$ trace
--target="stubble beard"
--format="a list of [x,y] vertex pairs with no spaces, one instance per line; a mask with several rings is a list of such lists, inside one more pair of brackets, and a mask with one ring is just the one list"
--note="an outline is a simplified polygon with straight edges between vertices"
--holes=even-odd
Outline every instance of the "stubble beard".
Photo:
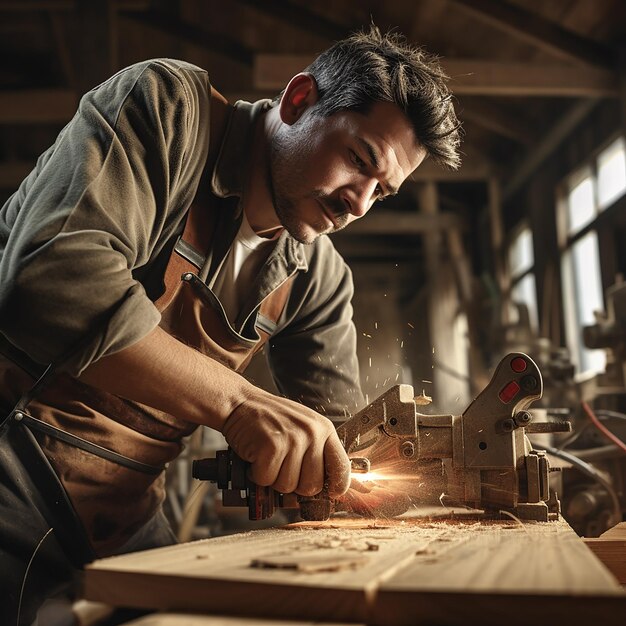
[[[312,244],[320,235],[335,232],[345,227],[348,221],[348,216],[340,206],[321,190],[315,189],[307,194],[302,195],[300,189],[300,181],[306,180],[305,171],[307,162],[311,162],[308,147],[311,142],[311,130],[309,124],[304,124],[299,128],[291,126],[288,132],[278,131],[273,137],[270,145],[269,166],[269,187],[275,210],[282,225],[294,239],[303,244]],[[335,227],[330,228],[321,213],[317,222],[306,224],[298,213],[298,203],[307,200],[317,200],[334,219]]]

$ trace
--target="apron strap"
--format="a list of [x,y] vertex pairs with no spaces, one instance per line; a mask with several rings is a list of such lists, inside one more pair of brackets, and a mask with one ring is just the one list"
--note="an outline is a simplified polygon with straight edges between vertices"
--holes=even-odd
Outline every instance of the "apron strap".
[[[187,213],[184,229],[173,249],[164,274],[164,293],[155,301],[155,306],[160,312],[164,311],[172,301],[179,287],[182,275],[188,272],[197,273],[205,263],[207,250],[214,234],[217,216],[214,211],[209,211],[204,203],[193,201]],[[232,108],[221,94],[211,87],[210,114],[210,133],[208,154],[199,190],[203,190],[205,181],[212,176],[224,135],[226,131]]]
[[88,441],[78,436],[58,428],[34,417],[23,411],[18,411],[14,410],[10,417],[15,422],[19,422],[28,428],[45,434],[104,459],[133,470],[150,475],[158,475],[167,468],[163,466],[159,467],[150,465],[130,458],[126,456],[94,443]]

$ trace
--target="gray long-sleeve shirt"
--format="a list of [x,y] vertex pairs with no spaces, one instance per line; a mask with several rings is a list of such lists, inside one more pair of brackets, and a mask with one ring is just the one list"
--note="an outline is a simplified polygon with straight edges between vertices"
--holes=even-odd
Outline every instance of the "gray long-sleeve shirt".
[[[93,361],[127,347],[144,337],[159,323],[160,316],[153,302],[157,298],[165,260],[182,226],[187,211],[197,191],[205,165],[209,141],[210,85],[206,71],[183,62],[170,60],[152,60],[126,68],[82,97],[77,113],[0,212],[0,333],[37,363],[45,364],[71,354],[62,367],[76,376]],[[284,233],[263,269],[248,307],[252,312],[266,291],[293,267],[298,271],[290,297],[269,346],[270,366],[280,391],[334,417],[353,411],[362,404],[355,349],[356,339],[351,310],[352,282],[350,272],[328,238],[322,235],[313,245],[303,246]],[[270,103],[237,103],[212,176],[212,192],[219,197],[239,197],[254,122]],[[233,223],[241,219],[239,203],[231,201]]]

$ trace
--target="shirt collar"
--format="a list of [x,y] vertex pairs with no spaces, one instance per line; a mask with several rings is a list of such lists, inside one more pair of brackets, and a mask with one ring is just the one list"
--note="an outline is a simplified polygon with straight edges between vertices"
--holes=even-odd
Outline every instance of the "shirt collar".
[[232,108],[212,175],[211,184],[212,192],[219,197],[241,196],[245,169],[242,165],[246,163],[252,148],[252,144],[255,125],[261,115],[271,107],[271,100],[265,99],[252,103],[241,101],[237,101]]
[[[252,103],[240,100],[235,103],[231,112],[211,178],[211,190],[216,196],[224,198],[232,196],[242,196],[243,178],[246,170],[245,165],[251,151],[255,125],[261,114],[265,113],[271,106],[271,100],[265,99]],[[285,231],[279,237],[275,251],[280,255],[284,255],[288,265],[295,269],[306,270],[308,265],[304,251],[304,245],[299,243]],[[242,210],[240,202],[237,209],[237,218]]]

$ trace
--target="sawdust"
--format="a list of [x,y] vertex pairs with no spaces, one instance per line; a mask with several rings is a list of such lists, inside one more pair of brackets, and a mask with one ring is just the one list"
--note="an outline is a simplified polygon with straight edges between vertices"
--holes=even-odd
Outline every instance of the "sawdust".
[[421,394],[414,397],[414,401],[417,406],[424,406],[428,405],[432,403],[432,397],[431,397],[427,395],[426,394],[424,389]]

